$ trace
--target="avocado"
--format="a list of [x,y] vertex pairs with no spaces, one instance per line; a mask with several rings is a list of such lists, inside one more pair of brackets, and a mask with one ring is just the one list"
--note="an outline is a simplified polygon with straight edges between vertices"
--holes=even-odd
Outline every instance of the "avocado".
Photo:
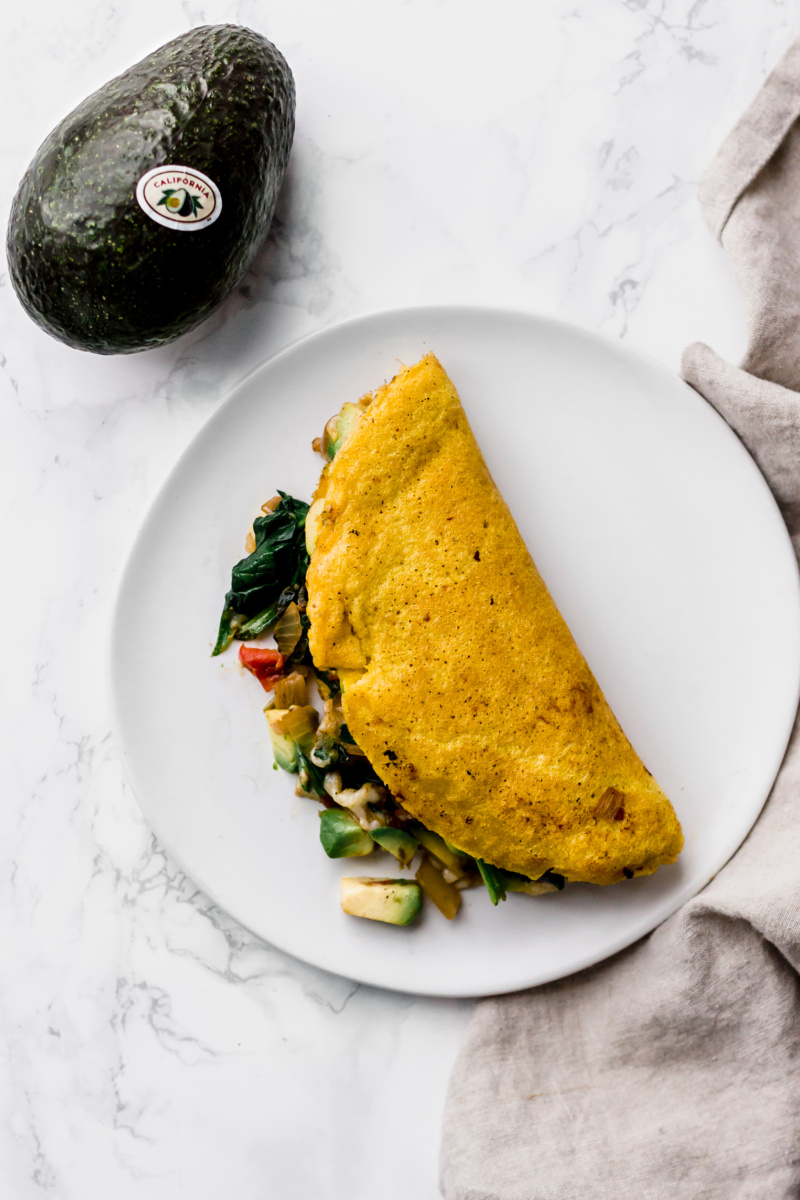
[[275,761],[280,768],[291,773],[296,773],[301,765],[301,758],[308,753],[314,743],[318,714],[312,705],[293,705],[286,710],[267,706],[264,711],[267,722]]
[[281,53],[260,34],[233,24],[196,28],[161,47],[90,96],[56,127],[40,148],[23,179],[13,203],[8,233],[8,254],[12,283],[26,311],[46,332],[76,348],[105,354],[128,353],[169,343],[199,324],[237,286],[270,225],[293,140],[295,91],[292,73]]
[[320,827],[320,841],[328,857],[332,858],[365,856],[374,850],[374,844],[371,835],[363,829],[349,813],[336,808],[328,808],[321,814]]
[[312,555],[322,524],[322,514],[327,502],[324,497],[320,497],[311,503],[306,515],[305,526],[305,541],[307,553]]
[[503,880],[503,884],[507,892],[516,892],[531,895],[538,895],[558,891],[559,889],[556,884],[545,880],[539,880],[535,881],[522,877]]
[[341,880],[341,907],[346,914],[397,925],[407,925],[418,915],[422,904],[421,890],[417,883],[400,879],[379,879],[368,877],[346,877]]
[[[319,714],[311,704],[304,705],[292,705],[287,709],[279,709],[268,705],[264,710],[270,734],[273,740],[273,749],[277,743],[275,735],[294,744],[299,752],[307,755],[314,744]],[[291,770],[291,766],[282,769]]]
[[413,859],[418,847],[418,842],[413,836],[404,830],[391,827],[383,827],[371,831],[371,836],[380,848],[392,854],[403,866],[407,866]]
[[458,851],[452,850],[441,836],[416,823],[412,826],[414,835],[426,850],[436,858],[458,878],[464,875],[466,862],[464,858]]
[[268,725],[274,760],[278,767],[290,773],[297,773],[299,765],[299,758],[297,745],[293,738],[283,732],[277,719],[269,720],[270,715],[268,712]]
[[327,456],[328,460],[332,460],[355,425],[364,413],[364,406],[359,403],[345,402],[338,415],[331,419],[326,426],[323,437],[323,453]]
[[537,880],[533,880],[523,875],[494,868],[502,883],[503,888],[508,892],[517,892],[532,895],[538,895],[563,890],[565,885],[565,877],[549,870]]

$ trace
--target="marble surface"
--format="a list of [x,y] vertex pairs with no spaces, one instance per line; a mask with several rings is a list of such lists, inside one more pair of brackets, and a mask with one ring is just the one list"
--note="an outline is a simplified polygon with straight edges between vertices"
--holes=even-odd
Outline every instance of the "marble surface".
[[439,1126],[447,1079],[472,1006],[379,992],[304,966],[243,931],[182,875],[151,834],[121,773],[109,725],[105,670],[107,628],[122,564],[135,531],[172,462],[232,385],[248,370],[291,340],[354,313],[425,302],[481,302],[523,307],[575,320],[649,352],[675,370],[684,344],[700,337],[735,361],[744,345],[744,317],[727,264],[703,226],[694,196],[700,171],[800,25],[796,0],[385,0],[243,0],[236,2],[44,0],[5,11],[0,87],[6,119],[0,151],[2,220],[33,151],[55,123],[85,95],[159,44],[197,24],[233,21],[265,32],[286,54],[298,82],[298,126],[291,166],[272,233],[246,282],[203,327],[172,347],[135,356],[102,358],[71,351],[40,332],[21,311],[4,270],[0,282],[0,389],[4,652],[0,691],[4,735],[0,896],[0,1194],[12,1199],[237,1200],[435,1199]]

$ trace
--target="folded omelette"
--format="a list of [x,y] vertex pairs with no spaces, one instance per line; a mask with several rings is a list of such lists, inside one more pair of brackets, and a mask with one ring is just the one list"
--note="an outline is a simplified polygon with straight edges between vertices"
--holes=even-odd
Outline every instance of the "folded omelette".
[[358,414],[320,480],[309,515],[313,545],[307,578],[310,649],[316,666],[339,673],[346,726],[382,781],[409,813],[458,848],[493,865],[537,879],[549,869],[573,880],[607,885],[675,861],[684,839],[670,802],[627,739],[551,597],[486,466],[455,389],[436,357],[429,355],[359,403]]

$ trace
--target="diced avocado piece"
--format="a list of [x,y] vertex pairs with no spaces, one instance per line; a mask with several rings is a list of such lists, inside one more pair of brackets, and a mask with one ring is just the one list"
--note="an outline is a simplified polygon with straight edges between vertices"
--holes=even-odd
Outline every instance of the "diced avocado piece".
[[297,705],[287,709],[265,708],[265,714],[271,735],[276,734],[294,741],[301,751],[307,756],[313,748],[319,716],[313,705]]
[[518,880],[504,881],[504,885],[507,892],[516,892],[531,895],[538,895],[550,892],[555,892],[559,890],[555,884],[545,881],[536,881],[523,878]]
[[274,760],[280,768],[290,773],[297,773],[299,763],[297,746],[293,738],[284,732],[283,719],[289,710],[269,709],[265,710],[273,753]]
[[458,878],[464,875],[466,863],[464,857],[451,849],[442,837],[420,825],[416,824],[412,827],[414,835],[423,847],[436,858]]
[[416,882],[400,879],[380,879],[368,877],[346,877],[341,880],[341,907],[347,914],[396,925],[406,925],[413,921],[420,911],[422,903],[421,889]]
[[365,856],[374,850],[374,844],[370,833],[362,829],[358,822],[348,813],[338,808],[328,808],[321,814],[320,827],[320,841],[328,857],[332,858]]
[[300,753],[307,755],[313,746],[318,719],[318,714],[312,705],[291,706],[287,709],[269,708],[264,709],[272,744],[274,758],[279,767],[291,773],[296,773],[300,765]]
[[299,760],[296,743],[290,738],[269,726],[274,762],[283,770],[293,774],[297,773]]
[[331,419],[326,426],[323,438],[323,452],[329,460],[332,460],[342,445],[344,441],[364,412],[363,406],[356,403],[346,402],[342,407],[338,416]]
[[301,706],[293,706],[288,709],[282,723],[283,729],[296,743],[304,755],[308,756],[314,744],[319,715],[313,705],[303,705]]
[[538,895],[563,890],[565,883],[564,877],[553,872],[549,871],[537,880],[533,880],[523,875],[494,868],[501,881],[504,888],[507,892],[517,892],[532,895]]
[[423,890],[447,919],[453,919],[460,908],[462,899],[460,891],[452,884],[445,881],[440,871],[434,865],[426,854],[416,873],[416,878]]
[[443,839],[447,848],[450,850],[452,854],[463,859],[468,859],[471,857],[465,852],[461,850],[453,843],[447,839]]
[[325,507],[326,501],[324,497],[320,497],[312,502],[306,515],[305,526],[305,541],[307,553],[312,555],[322,524],[322,514]]
[[412,861],[418,847],[418,842],[411,834],[404,830],[390,827],[382,827],[372,831],[371,836],[380,848],[392,854],[403,866],[407,866]]

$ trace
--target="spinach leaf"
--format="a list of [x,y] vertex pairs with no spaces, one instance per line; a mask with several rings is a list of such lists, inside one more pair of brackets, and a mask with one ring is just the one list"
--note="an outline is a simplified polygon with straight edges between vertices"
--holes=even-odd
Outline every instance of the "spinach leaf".
[[[480,859],[477,864],[492,900],[492,904],[497,904],[493,894],[497,894],[499,900],[505,900],[507,892],[524,892],[526,884],[531,882],[529,875],[517,875],[517,871],[507,871],[499,866],[491,866],[487,863],[481,864]],[[554,888],[558,888],[559,892],[563,892],[566,881],[563,875],[559,875],[554,871],[545,871],[534,883],[551,883]]]
[[490,864],[486,863],[478,857],[476,863],[493,905],[497,905],[498,901],[506,899],[506,891],[503,883],[501,871]]
[[341,694],[341,688],[338,674],[334,671],[327,671],[312,664],[320,690],[320,693],[323,699],[329,699]]
[[320,770],[298,747],[298,758],[301,781],[301,785],[305,791],[321,798],[328,798],[324,785],[324,771]]
[[231,588],[226,595],[217,640],[211,655],[217,655],[227,648],[234,637],[245,640],[255,637],[275,621],[295,597],[304,582],[309,560],[305,545],[305,520],[309,505],[279,491],[281,499],[274,511],[256,519],[253,525],[256,546],[253,552],[234,566],[231,578]]

